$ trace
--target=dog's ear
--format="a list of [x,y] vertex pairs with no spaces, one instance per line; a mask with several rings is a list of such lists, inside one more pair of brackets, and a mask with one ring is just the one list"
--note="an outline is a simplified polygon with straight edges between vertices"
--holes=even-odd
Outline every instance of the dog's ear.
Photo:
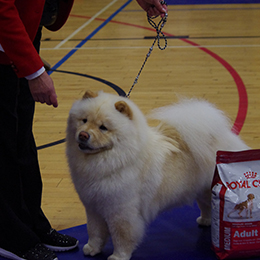
[[115,103],[115,107],[117,111],[118,110],[121,113],[128,117],[131,121],[133,117],[133,114],[130,108],[126,102],[124,101],[119,101]]
[[93,98],[97,97],[98,95],[98,94],[93,92],[89,90],[87,90],[83,96],[82,99]]

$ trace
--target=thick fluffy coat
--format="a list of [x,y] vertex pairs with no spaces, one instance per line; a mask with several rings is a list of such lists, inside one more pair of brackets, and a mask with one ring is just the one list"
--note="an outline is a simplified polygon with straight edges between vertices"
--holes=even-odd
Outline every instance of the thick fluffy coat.
[[83,248],[84,254],[93,256],[100,253],[106,242],[109,235],[111,235],[114,247],[114,251],[108,260],[129,260],[133,251],[142,239],[147,225],[162,211],[166,209],[197,201],[201,211],[201,215],[196,221],[201,225],[210,225],[211,215],[210,201],[211,203],[210,188],[215,166],[216,150],[242,150],[248,148],[238,136],[231,132],[229,122],[222,112],[208,102],[195,99],[182,101],[174,105],[158,109],[152,113],[152,117],[161,121],[157,127],[149,127],[146,118],[135,104],[127,98],[101,92],[97,94],[87,91],[82,99],[74,103],[69,114],[67,132],[67,156],[73,182],[87,213],[89,242]]

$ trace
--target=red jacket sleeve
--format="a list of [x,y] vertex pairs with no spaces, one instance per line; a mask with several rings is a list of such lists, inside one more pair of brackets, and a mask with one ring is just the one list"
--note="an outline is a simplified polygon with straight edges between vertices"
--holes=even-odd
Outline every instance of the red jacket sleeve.
[[43,10],[45,0],[0,0],[0,42],[6,54],[16,68],[16,72],[19,77],[23,77],[28,76],[39,70],[43,65],[42,61],[34,47],[32,42],[37,32]]

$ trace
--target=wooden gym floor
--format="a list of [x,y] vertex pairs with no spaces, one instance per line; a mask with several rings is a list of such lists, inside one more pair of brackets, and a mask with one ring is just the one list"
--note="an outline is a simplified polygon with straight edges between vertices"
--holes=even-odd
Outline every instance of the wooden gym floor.
[[[71,182],[66,160],[64,142],[67,116],[73,102],[82,97],[86,89],[96,91],[101,90],[117,94],[109,85],[103,83],[102,79],[118,86],[127,93],[132,85],[137,74],[153,41],[155,33],[147,21],[145,12],[140,9],[135,0],[108,0],[98,1],[76,0],[71,13],[65,26],[58,33],[43,29],[41,56],[55,68],[60,70],[95,76],[96,80],[80,75],[56,72],[51,74],[55,84],[60,106],[56,109],[37,103],[34,124],[34,130],[37,146],[44,149],[39,149],[39,158],[44,186],[43,199],[42,203],[44,211],[54,228],[59,230],[86,223],[85,212]],[[259,89],[260,77],[260,4],[227,4],[223,5],[169,5],[168,20],[163,30],[168,37],[168,47],[162,51],[155,47],[131,95],[131,99],[139,105],[142,111],[146,113],[156,107],[167,105],[178,100],[179,96],[203,98],[213,103],[226,112],[242,137],[251,148],[260,148],[260,126],[259,122],[260,114],[260,93]],[[56,145],[51,144],[58,141]]]

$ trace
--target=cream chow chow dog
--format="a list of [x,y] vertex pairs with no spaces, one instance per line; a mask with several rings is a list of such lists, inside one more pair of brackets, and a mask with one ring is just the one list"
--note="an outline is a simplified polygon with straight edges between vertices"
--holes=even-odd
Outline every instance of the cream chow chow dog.
[[211,217],[211,186],[215,165],[216,150],[240,150],[248,148],[238,136],[231,132],[228,121],[222,112],[208,102],[194,99],[182,101],[174,105],[161,108],[153,112],[152,117],[160,121],[157,127],[149,127],[146,118],[135,104],[127,98],[101,92],[97,94],[87,91],[81,100],[75,102],[70,111],[68,121],[66,142],[67,146],[66,151],[72,179],[80,198],[86,209],[89,239],[87,244],[83,247],[84,254],[93,256],[101,252],[110,234],[114,248],[113,254],[107,259],[112,260],[129,260],[133,251],[140,243],[144,235],[146,226],[162,211],[169,208],[191,203],[196,199],[202,214],[196,219],[199,225],[210,225]]

